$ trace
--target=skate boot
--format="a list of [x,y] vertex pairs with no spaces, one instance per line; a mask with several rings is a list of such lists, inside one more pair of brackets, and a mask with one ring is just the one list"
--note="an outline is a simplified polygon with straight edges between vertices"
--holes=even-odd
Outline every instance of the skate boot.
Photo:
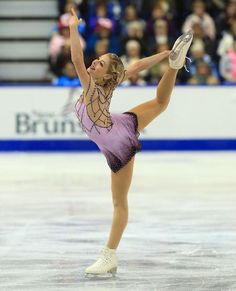
[[107,248],[109,247],[104,247],[101,252],[99,259],[92,265],[85,270],[85,271],[86,276],[92,275],[102,276],[109,276],[107,277],[113,276],[116,274],[117,270],[117,257],[115,251],[115,250]]
[[169,56],[169,63],[170,67],[174,69],[178,69],[182,68],[185,64],[185,59],[189,48],[192,42],[193,38],[193,33],[191,30],[186,33],[183,34],[176,40],[172,49]]

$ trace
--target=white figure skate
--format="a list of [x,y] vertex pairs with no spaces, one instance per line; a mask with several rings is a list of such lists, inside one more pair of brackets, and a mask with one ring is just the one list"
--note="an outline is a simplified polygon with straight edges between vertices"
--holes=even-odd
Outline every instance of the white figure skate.
[[193,33],[191,30],[186,33],[183,34],[176,40],[172,49],[169,56],[169,63],[170,67],[174,69],[178,69],[182,68],[185,64],[185,59],[189,48],[192,42],[193,38]]
[[92,265],[85,270],[85,274],[87,278],[89,275],[96,276],[108,277],[115,276],[115,275],[117,271],[117,264],[118,262],[115,250],[111,249],[107,248],[109,247],[104,247],[101,252],[99,259]]

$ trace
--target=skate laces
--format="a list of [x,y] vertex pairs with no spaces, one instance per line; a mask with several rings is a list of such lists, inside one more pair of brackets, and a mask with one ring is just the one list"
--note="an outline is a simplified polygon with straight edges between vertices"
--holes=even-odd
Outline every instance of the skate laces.
[[103,262],[107,264],[111,262],[111,252],[110,254],[109,250],[105,249],[103,249],[100,254],[100,258],[99,259],[101,264]]
[[[189,73],[190,72],[187,67],[186,62],[184,66],[184,67],[187,72]],[[185,58],[186,58],[188,62],[189,60],[190,64],[192,62],[191,58],[190,58],[186,56]]]

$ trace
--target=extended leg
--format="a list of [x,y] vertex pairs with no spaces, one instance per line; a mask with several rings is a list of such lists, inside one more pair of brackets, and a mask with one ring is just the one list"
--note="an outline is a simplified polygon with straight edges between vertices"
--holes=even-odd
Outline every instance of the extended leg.
[[165,73],[162,78],[157,88],[156,94],[155,98],[149,101],[143,103],[127,111],[133,112],[137,115],[138,119],[138,131],[142,130],[143,129],[154,119],[164,111],[167,107],[170,101],[171,94],[175,83],[178,70],[173,69],[169,68]]
[[191,44],[193,37],[192,31],[188,31],[190,32],[185,33],[178,38],[175,43],[172,49],[169,57],[169,61],[170,67],[167,71],[163,76],[157,88],[156,98],[135,107],[128,111],[136,113],[138,120],[138,129],[139,131],[143,129],[154,119],[166,109],[169,103],[171,94],[174,86],[178,70],[178,69],[182,68],[185,62],[185,58],[188,50]]

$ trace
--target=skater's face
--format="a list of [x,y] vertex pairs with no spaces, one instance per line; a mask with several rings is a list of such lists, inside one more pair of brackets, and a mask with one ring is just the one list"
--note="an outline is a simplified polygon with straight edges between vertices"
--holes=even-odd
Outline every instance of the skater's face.
[[117,86],[122,76],[124,77],[125,72],[123,63],[117,55],[112,53],[107,53],[94,60],[91,65],[87,70],[97,85],[112,88],[113,91],[116,86]]
[[107,74],[107,71],[109,67],[110,63],[110,59],[108,55],[106,54],[105,54],[94,60],[91,65],[87,70],[90,74],[95,80],[103,77],[108,78],[109,76],[109,74]]

